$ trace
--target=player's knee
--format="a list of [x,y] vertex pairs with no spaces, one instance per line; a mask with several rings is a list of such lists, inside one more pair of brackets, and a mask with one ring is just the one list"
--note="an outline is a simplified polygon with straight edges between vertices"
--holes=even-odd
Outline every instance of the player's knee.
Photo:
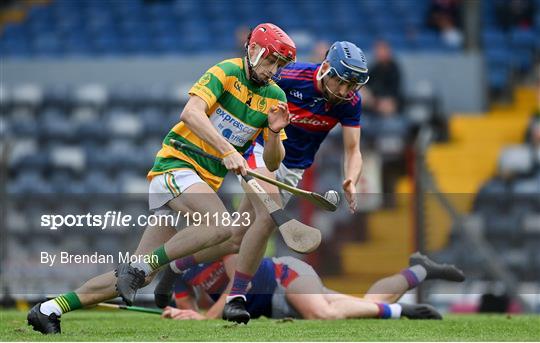
[[242,240],[248,228],[246,227],[247,228],[241,227],[243,228],[238,228],[234,230],[233,231],[231,237],[228,242],[229,244],[230,252],[228,253],[238,253],[239,251]]

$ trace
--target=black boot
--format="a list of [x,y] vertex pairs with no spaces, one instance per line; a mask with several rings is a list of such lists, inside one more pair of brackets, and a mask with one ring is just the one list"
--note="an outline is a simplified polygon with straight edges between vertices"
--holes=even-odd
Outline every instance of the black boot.
[[137,290],[143,286],[145,279],[145,273],[139,269],[132,267],[130,264],[124,263],[119,265],[115,271],[115,274],[117,278],[116,288],[123,300],[127,305],[132,306],[134,302]]
[[60,320],[60,316],[57,316],[54,312],[47,316],[40,311],[41,302],[32,307],[29,311],[27,317],[27,323],[33,327],[33,330],[41,332],[43,334],[61,334]]
[[246,302],[243,297],[236,297],[231,300],[225,304],[223,311],[223,319],[234,322],[247,324],[250,320],[250,316],[249,312],[245,309],[246,305]]

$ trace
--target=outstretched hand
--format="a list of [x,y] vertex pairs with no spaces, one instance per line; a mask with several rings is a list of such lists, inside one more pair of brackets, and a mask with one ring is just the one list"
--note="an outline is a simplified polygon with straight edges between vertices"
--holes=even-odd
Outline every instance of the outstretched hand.
[[284,102],[279,102],[276,106],[272,106],[269,111],[268,116],[268,125],[271,130],[277,132],[284,128],[289,124],[290,120],[290,115],[287,104]]
[[351,213],[353,213],[357,210],[356,189],[356,188],[351,179],[347,179],[343,182],[342,186],[346,199],[349,205],[349,209]]
[[163,312],[161,316],[163,318],[167,318],[179,320],[203,320],[207,319],[205,316],[193,310],[187,310],[179,309],[168,306],[167,306]]

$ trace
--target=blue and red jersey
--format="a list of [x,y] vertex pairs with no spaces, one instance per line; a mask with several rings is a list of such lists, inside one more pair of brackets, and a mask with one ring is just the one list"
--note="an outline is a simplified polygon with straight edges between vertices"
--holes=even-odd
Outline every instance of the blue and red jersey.
[[[246,295],[246,310],[250,313],[251,317],[256,318],[262,316],[271,317],[272,311],[272,296],[278,286],[278,282],[285,287],[299,275],[296,272],[289,268],[286,264],[274,262],[272,258],[264,258],[251,281],[251,287]],[[229,278],[226,273],[225,267],[222,261],[218,261],[211,263],[203,263],[185,270],[183,274],[178,278],[175,287],[175,296],[178,298],[188,295],[191,288],[197,287],[204,291],[216,302],[229,284]]]
[[[321,64],[305,63],[293,63],[283,69],[280,75],[281,79],[277,83],[286,93],[289,110],[292,115],[290,124],[285,129],[288,138],[283,141],[286,153],[283,163],[288,168],[306,169],[310,167],[321,144],[331,130],[339,123],[343,126],[360,127],[361,107],[361,99],[359,93],[355,94],[351,101],[331,106],[324,98],[322,92],[318,89],[316,77]],[[260,135],[256,142],[264,144],[263,140]]]

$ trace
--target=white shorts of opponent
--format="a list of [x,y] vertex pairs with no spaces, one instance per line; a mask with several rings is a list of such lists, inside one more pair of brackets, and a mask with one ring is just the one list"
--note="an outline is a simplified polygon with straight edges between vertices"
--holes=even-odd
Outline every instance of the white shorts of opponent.
[[[302,177],[305,170],[297,168],[287,168],[282,162],[276,172],[276,179],[279,181],[292,186],[296,188],[302,178]],[[248,160],[248,164],[252,169],[266,167],[264,161],[263,157],[263,153],[264,147],[257,142],[253,150],[253,154]],[[292,195],[290,192],[280,189],[280,192],[282,200],[282,207],[285,207]]]
[[[289,317],[302,319],[302,317],[291,304],[287,301],[286,291],[287,287],[278,279],[278,285],[272,296],[272,318],[280,319]],[[295,274],[289,282],[294,281],[297,277],[309,278],[312,284],[320,284],[322,289],[322,283],[319,276],[311,266],[305,262],[293,257],[285,256],[284,257],[272,258],[275,264],[285,264],[289,269],[289,273],[294,272]]]

